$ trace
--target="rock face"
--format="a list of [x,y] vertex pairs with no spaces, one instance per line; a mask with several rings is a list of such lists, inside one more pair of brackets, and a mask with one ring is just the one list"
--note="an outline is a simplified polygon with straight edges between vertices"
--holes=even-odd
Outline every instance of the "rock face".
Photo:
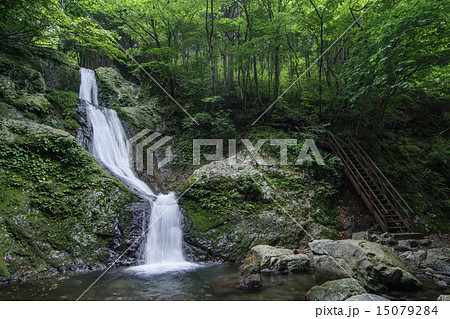
[[337,280],[329,281],[319,286],[314,286],[307,292],[306,297],[308,300],[317,301],[341,301],[346,300],[352,296],[361,295],[366,293],[361,283],[356,280],[348,278]]
[[256,261],[259,263],[259,272],[303,272],[309,269],[309,260],[307,256],[303,254],[296,254],[291,250],[283,248],[278,248],[267,245],[260,245],[253,247],[244,262],[244,268]]
[[100,67],[95,70],[97,76],[100,89],[101,98],[106,105],[119,104],[122,106],[135,106],[139,89],[137,85],[124,79],[120,73],[116,68],[112,67]]
[[[142,220],[138,220],[149,207],[126,206],[137,199],[133,195],[115,180],[102,171],[92,157],[82,149],[71,135],[64,131],[30,121],[14,120],[0,117],[0,173],[2,181],[0,187],[0,282],[39,276],[48,276],[60,271],[99,269],[114,261],[128,246],[132,244],[131,240],[142,234]],[[134,252],[127,251],[127,255],[119,262],[130,265],[134,260]]]
[[314,261],[317,275],[322,277],[331,279],[351,277],[361,281],[366,288],[372,291],[384,291],[390,288],[401,289],[418,289],[422,287],[421,283],[411,273],[402,261],[391,249],[380,244],[365,241],[351,240],[342,240],[338,241],[326,240],[317,240],[309,244],[314,255]]
[[445,274],[446,275],[450,275],[450,248],[432,248],[434,249],[429,249],[427,252],[426,260],[423,262],[426,267],[428,267]]
[[[315,202],[316,187],[305,177],[304,173],[280,170],[267,166],[259,166],[255,161],[247,160],[247,154],[243,151],[224,160],[212,162],[201,167],[185,182],[180,191],[187,190],[180,202],[185,218],[184,229],[185,241],[192,249],[188,248],[188,256],[194,255],[189,251],[196,251],[195,259],[199,261],[210,260],[242,261],[252,247],[259,245],[279,246],[294,249],[298,248],[305,237],[305,244],[311,241],[305,230],[317,238],[336,238],[338,234],[319,224],[305,218],[310,214],[323,215],[325,209],[318,206],[320,199]],[[283,196],[283,210],[273,201],[272,187],[278,187],[276,196]],[[295,223],[286,212],[293,216]],[[235,161],[236,165],[229,165]]]
[[347,301],[391,301],[388,299],[377,295],[371,294],[363,294],[359,295],[355,295],[345,300]]

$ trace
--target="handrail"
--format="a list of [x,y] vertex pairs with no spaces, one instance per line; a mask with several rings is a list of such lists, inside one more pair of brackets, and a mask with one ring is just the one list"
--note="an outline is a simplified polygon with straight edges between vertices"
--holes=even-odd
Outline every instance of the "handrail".
[[[381,176],[382,181],[390,187],[386,189],[388,191],[393,199],[396,206],[393,206],[395,210],[400,216],[399,216],[406,225],[409,225],[413,230],[414,226],[413,215],[413,211],[396,189],[390,182],[378,167],[367,154],[365,151],[353,137],[350,137],[353,143],[358,149],[365,157],[365,160],[368,160],[373,168],[375,168],[377,175]],[[408,215],[409,223],[406,222],[400,214],[400,212],[397,205],[400,201],[402,210]]]
[[[351,136],[350,143],[345,142],[327,130],[329,137],[329,143],[335,154],[341,158],[345,167],[347,174],[358,191],[363,198],[370,211],[374,214],[385,232],[391,227],[399,227],[409,231],[414,229],[413,211],[403,198],[355,139]],[[389,212],[387,207],[391,207],[397,219],[388,221],[387,217]],[[362,174],[362,170],[368,175],[374,185],[370,186],[367,179]],[[363,170],[357,168],[354,161],[349,156],[349,151],[362,169]],[[382,203],[379,196],[375,192],[377,189],[386,203]],[[347,151],[341,146],[345,145]]]
[[[350,168],[349,173],[358,185],[358,191],[364,193],[364,196],[370,201],[370,205],[372,209],[376,212],[378,222],[381,224],[384,231],[387,231],[388,226],[387,221],[387,212],[384,206],[376,195],[371,188],[354,164],[350,159],[338,141],[339,138],[330,133],[330,135],[334,143],[333,143],[332,147],[339,148],[339,153],[343,154],[340,157],[344,160],[346,168]],[[371,204],[376,200],[383,209],[382,211],[375,205]],[[364,189],[363,185],[360,183],[364,183],[368,190]]]

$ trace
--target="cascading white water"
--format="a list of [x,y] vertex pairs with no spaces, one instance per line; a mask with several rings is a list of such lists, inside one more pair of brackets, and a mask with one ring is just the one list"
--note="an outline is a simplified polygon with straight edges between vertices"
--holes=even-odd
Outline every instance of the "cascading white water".
[[121,179],[127,184],[146,196],[154,194],[148,186],[136,177],[130,167],[130,163],[128,155],[127,142],[126,136],[116,112],[111,109],[102,109],[98,108],[98,89],[95,76],[95,71],[82,68],[80,70],[81,80],[79,98],[88,102],[86,109],[88,119],[92,125],[93,129],[92,150],[94,157],[101,162],[114,174]]
[[182,233],[180,221],[181,219],[181,215],[174,192],[167,195],[159,195],[156,199],[151,214],[150,222],[149,226],[151,226],[147,238],[145,257],[144,256],[146,264],[157,263],[172,263],[183,262],[184,258],[181,250],[182,244]]
[[[148,186],[136,177],[130,166],[126,135],[116,112],[112,109],[98,108],[98,89],[94,70],[80,68],[81,80],[79,98],[88,102],[86,108],[88,118],[93,128],[92,149],[94,157],[108,168],[114,174],[149,200],[155,195]],[[149,227],[144,253],[145,264],[142,270],[147,273],[157,273],[167,271],[191,268],[196,264],[186,262],[183,256],[182,244],[181,213],[174,194],[158,195],[153,205],[148,226]],[[142,266],[132,268],[142,268]]]

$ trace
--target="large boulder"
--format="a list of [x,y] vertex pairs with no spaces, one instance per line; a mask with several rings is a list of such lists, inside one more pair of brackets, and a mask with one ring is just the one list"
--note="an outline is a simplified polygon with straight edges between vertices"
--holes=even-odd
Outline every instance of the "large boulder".
[[434,249],[429,249],[427,252],[426,260],[423,262],[424,266],[431,268],[435,270],[443,273],[447,275],[450,275],[450,248],[432,248]]
[[309,244],[314,256],[314,261],[317,275],[329,279],[333,279],[351,277],[361,281],[366,288],[372,291],[384,291],[391,288],[400,289],[418,289],[423,286],[418,279],[414,277],[406,266],[394,252],[393,250],[380,244],[376,243],[358,240],[341,240],[337,241],[329,240],[317,240]]
[[309,258],[303,254],[296,254],[291,250],[283,248],[278,248],[267,245],[260,245],[253,247],[244,262],[244,267],[245,267],[255,261],[259,262],[259,267],[261,272],[303,272],[309,269]]
[[361,283],[354,279],[348,278],[326,282],[319,286],[314,286],[307,292],[306,297],[308,300],[317,301],[342,301],[347,299],[353,296],[365,294],[366,292],[363,287],[362,283]]

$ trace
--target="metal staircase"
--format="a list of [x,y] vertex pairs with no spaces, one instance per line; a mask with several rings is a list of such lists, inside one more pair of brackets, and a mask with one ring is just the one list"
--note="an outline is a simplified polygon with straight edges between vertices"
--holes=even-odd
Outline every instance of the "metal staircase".
[[370,211],[374,216],[384,232],[397,233],[410,233],[414,232],[414,212],[377,166],[357,142],[353,137],[346,143],[333,134],[328,133],[328,143],[335,155],[339,157],[344,165],[344,170],[347,176]]

